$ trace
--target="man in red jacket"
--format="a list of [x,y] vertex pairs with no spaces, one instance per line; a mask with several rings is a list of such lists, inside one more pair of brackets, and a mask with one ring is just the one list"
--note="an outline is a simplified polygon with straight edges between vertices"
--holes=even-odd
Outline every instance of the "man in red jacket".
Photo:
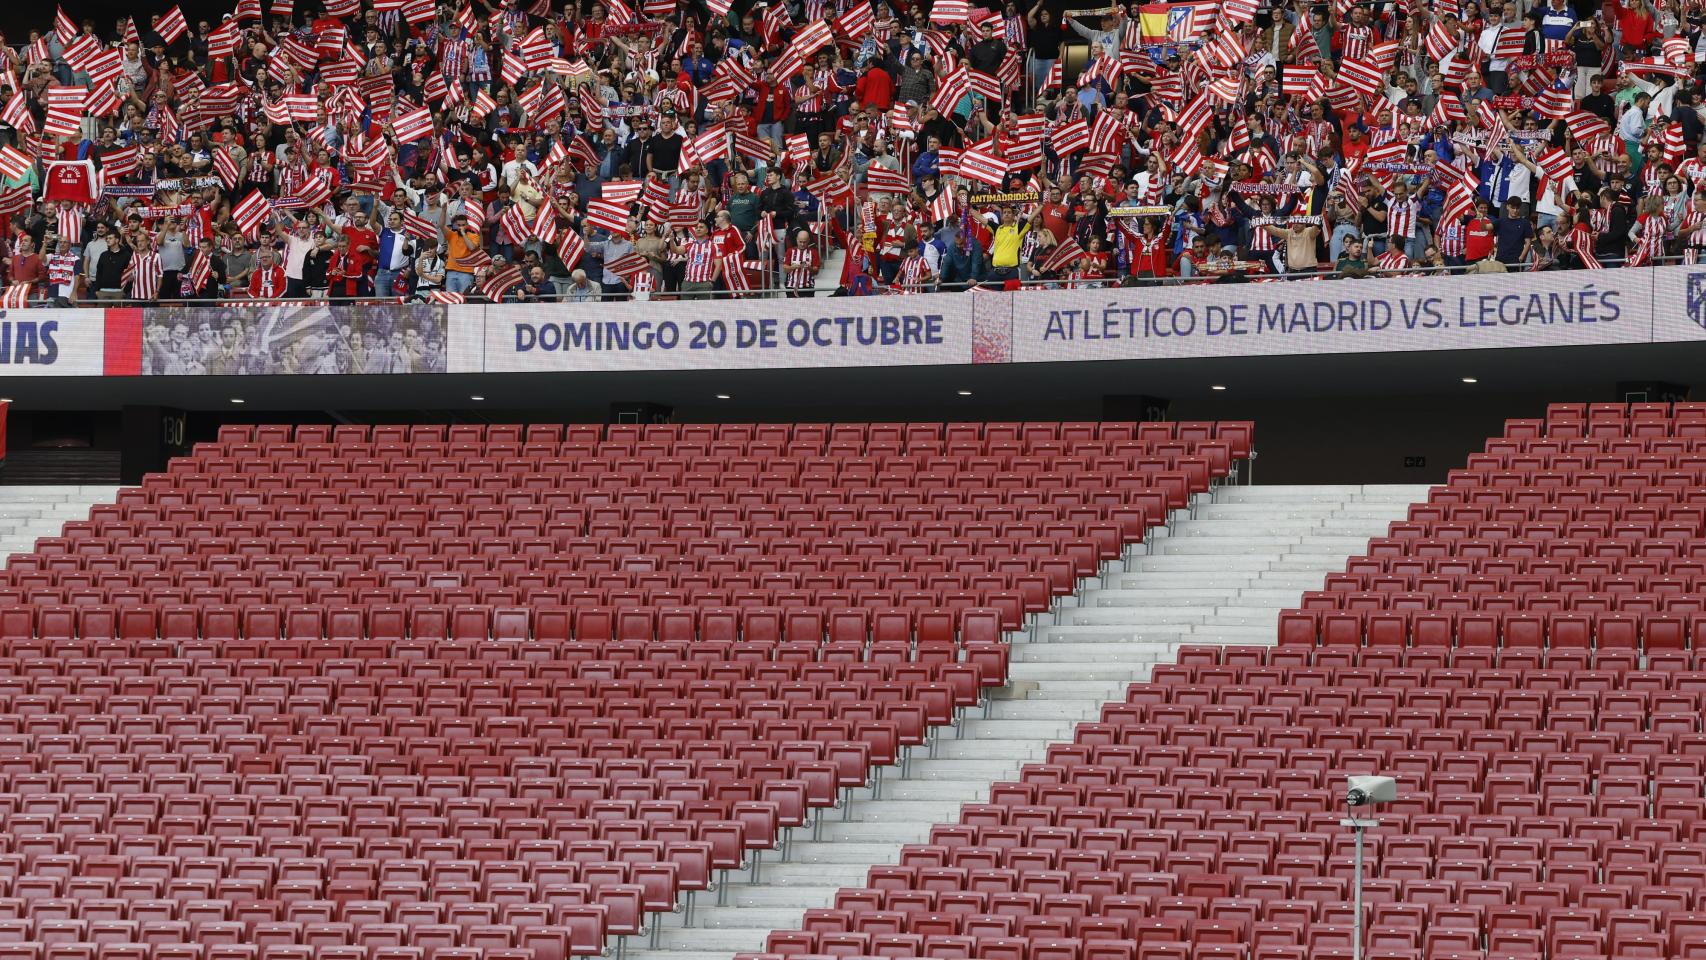
[[892,79],[882,67],[877,59],[873,57],[867,64],[865,72],[858,80],[855,87],[855,98],[859,104],[886,112],[893,104],[895,87]]
[[756,135],[773,143],[780,149],[785,148],[784,125],[792,110],[792,98],[786,83],[777,83],[773,72],[766,69],[755,86],[756,102],[752,112]]

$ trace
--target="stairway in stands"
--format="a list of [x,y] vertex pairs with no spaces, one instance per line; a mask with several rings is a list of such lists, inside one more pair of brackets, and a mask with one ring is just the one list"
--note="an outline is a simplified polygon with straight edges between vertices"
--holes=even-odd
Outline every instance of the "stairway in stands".
[[93,505],[113,502],[120,488],[115,485],[0,485],[0,567],[4,566],[9,555],[33,551],[37,537],[59,537],[65,522],[87,520]]
[[933,825],[958,821],[962,804],[985,803],[994,784],[1019,779],[1021,765],[1044,761],[1049,744],[1072,740],[1075,723],[1096,718],[1105,702],[1123,701],[1128,683],[1148,679],[1153,664],[1174,662],[1181,644],[1274,644],[1278,611],[1298,604],[1302,596],[1388,529],[1427,488],[1408,486],[1227,486],[1196,498],[1191,510],[1175,511],[1168,528],[1152,530],[1144,546],[1131,548],[1075,596],[1064,598],[1027,633],[1013,635],[1008,684],[943,737],[911,761],[905,776],[889,768],[878,799],[863,789],[841,816],[829,811],[814,839],[811,827],[796,832],[788,862],[763,864],[756,883],[736,882],[725,893],[727,906],[698,908],[688,928],[680,915],[665,919],[654,949],[628,951],[628,960],[725,960],[731,953],[763,950],[770,932],[796,929],[807,910],[831,906],[840,887],[866,887],[870,867],[897,862],[904,844],[927,843]]

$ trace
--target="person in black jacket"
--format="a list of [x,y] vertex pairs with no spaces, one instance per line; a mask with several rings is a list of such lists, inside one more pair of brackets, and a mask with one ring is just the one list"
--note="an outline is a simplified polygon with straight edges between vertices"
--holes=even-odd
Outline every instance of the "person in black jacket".
[[124,295],[124,273],[130,262],[132,253],[122,232],[114,232],[108,239],[107,249],[101,253],[95,267],[94,279],[98,299],[122,299]]

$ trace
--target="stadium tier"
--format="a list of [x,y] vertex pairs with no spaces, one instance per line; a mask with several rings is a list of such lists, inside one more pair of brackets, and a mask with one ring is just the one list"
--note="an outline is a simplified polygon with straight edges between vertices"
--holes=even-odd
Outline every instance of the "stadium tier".
[[879,777],[1008,675],[1006,639],[1251,454],[1248,422],[623,426],[233,427],[10,562],[0,579],[0,956],[10,960],[540,960],[603,953],[609,938],[641,934],[652,911],[671,911],[771,849]]
[[1029,960],[1297,960],[1354,955],[1353,832],[1344,826],[1346,773],[1396,777],[1398,800],[1371,809],[1361,923],[1370,960],[1706,957],[1706,813],[1700,579],[1706,575],[1700,471],[1706,464],[1706,404],[1553,404],[1544,420],[1518,420],[1358,558],[1279,620],[1277,646],[1190,646],[1061,744],[948,824],[821,910],[808,911],[798,931],[773,933],[760,959],[881,956]]
[[1694,261],[1706,241],[1706,203],[1695,196],[1705,165],[1693,21],[1639,2],[1545,2],[1438,10],[1342,3],[1299,9],[1247,0],[1119,4],[1070,12],[1062,5],[825,1],[700,6],[670,0],[483,3],[387,0],[239,3],[159,4],[98,24],[76,3],[15,32],[3,66],[13,91],[0,118],[0,211],[13,219],[2,299],[8,306],[244,299],[521,302],[905,292],[1036,283],[1048,286],[1571,269]]

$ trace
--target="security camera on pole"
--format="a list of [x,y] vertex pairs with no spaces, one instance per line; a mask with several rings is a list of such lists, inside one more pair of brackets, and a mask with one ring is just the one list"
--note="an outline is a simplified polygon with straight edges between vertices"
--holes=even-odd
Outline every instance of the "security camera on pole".
[[1349,776],[1345,797],[1348,816],[1341,820],[1341,826],[1355,830],[1353,942],[1353,960],[1363,960],[1364,953],[1363,932],[1363,884],[1364,838],[1367,829],[1380,826],[1379,821],[1371,818],[1360,818],[1354,815],[1355,808],[1392,802],[1397,798],[1396,782],[1393,778],[1376,776]]

